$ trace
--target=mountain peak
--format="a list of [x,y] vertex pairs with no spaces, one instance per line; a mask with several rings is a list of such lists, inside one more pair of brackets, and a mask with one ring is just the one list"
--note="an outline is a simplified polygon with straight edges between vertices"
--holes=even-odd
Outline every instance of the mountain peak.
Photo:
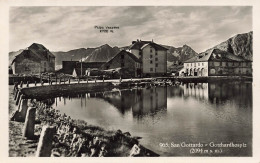
[[105,44],[99,47],[104,48],[110,48],[112,47],[107,44]]

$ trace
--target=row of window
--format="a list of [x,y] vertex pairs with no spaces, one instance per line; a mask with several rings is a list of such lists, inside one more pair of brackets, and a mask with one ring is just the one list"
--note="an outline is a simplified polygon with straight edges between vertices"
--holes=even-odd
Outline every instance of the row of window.
[[199,63],[190,63],[191,64],[187,63],[187,67],[189,67],[190,64],[191,68],[193,64],[194,64],[195,68],[197,64],[199,67],[201,63],[201,66],[205,66],[204,65],[203,61],[202,63],[198,62]]
[[[202,65],[200,66],[204,66],[204,63],[197,62],[199,63],[187,63],[187,67],[191,66],[191,68],[194,64],[194,67]],[[243,64],[243,62],[232,62],[232,66],[239,65],[237,66],[242,66]],[[226,66],[231,65],[226,63],[228,62],[218,62],[219,64],[219,66]],[[209,62],[210,64],[210,66],[214,66],[214,62]],[[249,66],[249,62],[246,62],[246,66]],[[229,61],[228,63],[230,63]],[[238,64],[235,64],[236,63]]]

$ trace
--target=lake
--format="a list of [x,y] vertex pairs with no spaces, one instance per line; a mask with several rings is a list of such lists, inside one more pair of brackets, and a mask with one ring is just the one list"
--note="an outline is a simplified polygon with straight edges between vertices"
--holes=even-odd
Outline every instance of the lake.
[[[156,152],[162,156],[252,156],[252,82],[224,82],[206,83],[185,83],[175,86],[161,86],[145,88],[137,88],[121,90],[117,89],[107,92],[81,94],[55,98],[55,102],[51,106],[76,119],[86,120],[89,124],[97,125],[107,129],[115,130],[119,129],[125,132],[130,132],[132,136],[141,136],[140,143],[146,147]],[[228,143],[231,147],[225,147]]]

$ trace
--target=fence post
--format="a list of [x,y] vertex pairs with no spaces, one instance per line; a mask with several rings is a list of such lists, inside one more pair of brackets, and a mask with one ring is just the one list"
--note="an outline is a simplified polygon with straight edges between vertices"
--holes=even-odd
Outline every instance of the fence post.
[[22,94],[20,90],[16,99],[16,103],[14,104],[18,105],[20,98]]
[[55,76],[55,82],[57,85],[57,73]]
[[21,115],[21,121],[24,122],[25,122],[26,115],[28,108],[28,100],[26,99],[22,99],[20,106],[19,111]]
[[23,136],[29,139],[33,139],[34,137],[34,132],[35,120],[35,116],[36,108],[34,107],[29,107],[27,111],[26,118],[25,117],[25,122],[23,132]]
[[36,153],[36,157],[50,157],[51,155],[52,145],[53,137],[56,131],[56,128],[53,126],[43,126],[40,137],[39,142],[38,144]]
[[21,81],[20,84],[20,88],[24,87],[23,86],[23,81]]

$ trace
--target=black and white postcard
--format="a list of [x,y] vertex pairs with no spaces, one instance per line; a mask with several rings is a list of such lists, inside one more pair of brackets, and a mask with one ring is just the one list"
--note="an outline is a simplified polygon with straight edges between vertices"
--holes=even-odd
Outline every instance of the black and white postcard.
[[119,2],[95,2],[79,1],[78,4],[71,1],[28,2],[1,1],[2,5],[4,35],[1,39],[4,49],[1,55],[6,59],[1,61],[1,73],[5,76],[2,85],[5,104],[1,104],[6,128],[4,138],[7,147],[2,149],[6,155],[4,161],[13,162],[18,156],[34,160],[38,157],[63,157],[51,159],[58,160],[71,161],[72,157],[80,157],[80,161],[102,161],[98,158],[82,158],[86,157],[111,157],[101,159],[105,161],[142,161],[132,157],[145,157],[149,160],[157,162],[163,161],[176,162],[191,161],[206,162],[227,162],[234,161],[259,162],[259,149],[258,104],[259,83],[257,65],[258,58],[259,32],[259,4],[255,1],[231,3],[227,1],[213,2],[174,2],[168,1]]

